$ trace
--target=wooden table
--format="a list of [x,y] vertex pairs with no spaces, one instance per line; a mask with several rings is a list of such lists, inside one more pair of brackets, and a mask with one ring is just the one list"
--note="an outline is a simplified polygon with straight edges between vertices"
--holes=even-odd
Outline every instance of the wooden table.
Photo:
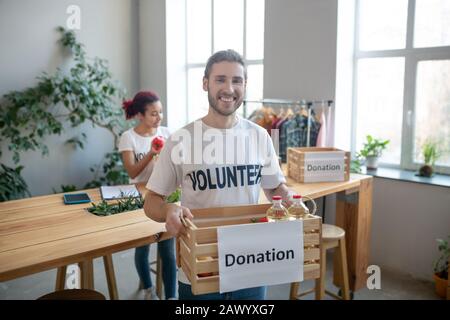
[[[346,231],[346,240],[347,258],[349,273],[350,290],[355,291],[366,286],[370,246],[369,248],[372,208],[373,179],[371,176],[356,174],[350,174],[350,181],[340,182],[298,183],[288,177],[287,182],[288,187],[293,190],[302,195],[308,196],[314,199],[333,194],[337,194],[336,209],[336,225],[342,228]],[[335,253],[334,260],[334,283],[340,288],[341,278],[338,265],[339,259]],[[261,203],[268,202],[262,193],[259,198]],[[286,167],[283,165],[283,170],[286,176]]]
[[[155,242],[154,234],[164,231],[164,224],[150,220],[141,210],[105,217],[99,217],[89,213],[85,210],[91,204],[64,205],[61,194],[56,194],[0,203],[0,282],[80,262],[82,267],[92,270],[92,258],[107,257],[112,253]],[[372,177],[352,174],[350,180],[346,182],[299,184],[288,178],[287,184],[298,193],[315,198],[337,193],[336,224],[345,229],[351,290],[355,291],[366,285],[367,273],[372,203]],[[93,201],[101,200],[98,189],[86,190]],[[112,262],[106,258],[104,262],[112,268]],[[267,202],[262,192],[260,202]],[[339,284],[339,274],[334,281]],[[85,280],[92,284],[93,279]]]
[[[111,254],[120,251],[155,242],[155,234],[165,231],[164,223],[158,223],[149,219],[142,209],[130,212],[104,217],[95,216],[85,210],[91,204],[64,205],[61,194],[56,194],[0,203],[0,282],[55,268],[64,267],[69,264],[80,263],[82,274],[88,275],[81,281],[82,287],[88,288],[93,286],[92,258],[104,257],[108,283],[111,298],[118,298],[115,283]],[[93,201],[102,200],[98,189],[83,190],[88,193]],[[64,273],[58,272],[58,283],[65,274],[65,268],[60,268]],[[166,234],[163,239],[168,238]]]

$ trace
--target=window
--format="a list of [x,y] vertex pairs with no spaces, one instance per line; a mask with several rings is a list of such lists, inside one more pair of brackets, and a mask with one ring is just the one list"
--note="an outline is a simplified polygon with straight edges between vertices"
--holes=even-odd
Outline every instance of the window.
[[356,119],[352,130],[353,134],[352,151],[360,150],[367,134],[383,139],[390,139],[390,144],[380,160],[383,165],[416,171],[423,162],[421,148],[424,142],[431,140],[436,141],[445,154],[436,162],[438,172],[450,174],[450,18],[450,0],[356,0],[355,42],[354,63],[353,113]]
[[[218,50],[232,49],[243,55],[247,67],[248,79],[246,99],[258,100],[263,98],[263,67],[264,45],[264,0],[186,0],[186,20],[187,26],[186,30],[187,48],[186,66],[187,88],[188,122],[190,122],[204,116],[208,110],[208,104],[207,93],[203,91],[202,86],[203,73],[208,57]],[[244,112],[242,105],[238,111],[242,116]],[[252,108],[248,104],[246,108]]]

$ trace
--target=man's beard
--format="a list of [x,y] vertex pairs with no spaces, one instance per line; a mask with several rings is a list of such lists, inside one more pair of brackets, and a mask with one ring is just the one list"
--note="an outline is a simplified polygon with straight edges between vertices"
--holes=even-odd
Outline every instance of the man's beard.
[[219,101],[219,99],[215,99],[208,91],[208,97],[209,105],[219,114],[223,116],[229,116],[235,113],[235,112],[241,105],[243,100],[236,100],[235,107],[232,111],[229,111],[225,112],[219,109],[221,108],[218,107]]

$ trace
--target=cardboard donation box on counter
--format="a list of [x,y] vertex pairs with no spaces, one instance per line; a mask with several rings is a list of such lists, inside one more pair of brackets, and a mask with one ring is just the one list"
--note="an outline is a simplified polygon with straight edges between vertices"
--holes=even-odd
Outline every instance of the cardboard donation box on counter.
[[310,147],[303,148],[288,148],[287,153],[287,158],[288,176],[298,182],[302,183],[348,181],[350,176],[350,162],[351,154],[348,152],[334,148]]
[[259,219],[265,217],[267,210],[272,204],[253,205],[190,210],[194,216],[193,221],[185,219],[187,226],[187,235],[182,235],[177,238],[177,262],[191,283],[194,295],[216,292],[226,292],[258,286],[296,282],[308,279],[315,279],[319,277],[322,218],[312,215],[302,220],[274,222],[259,222]]

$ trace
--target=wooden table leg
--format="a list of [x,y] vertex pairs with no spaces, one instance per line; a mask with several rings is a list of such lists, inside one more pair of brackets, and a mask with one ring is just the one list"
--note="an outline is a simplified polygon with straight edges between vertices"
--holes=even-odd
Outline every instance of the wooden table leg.
[[57,274],[56,278],[55,291],[57,291],[64,290],[66,278],[67,266],[63,266],[58,268],[57,269]]
[[93,265],[93,261],[94,260],[91,259],[80,262],[79,265],[81,273],[81,288],[84,289],[89,289],[93,290],[94,288],[94,276]]
[[114,270],[112,255],[108,253],[108,255],[103,256],[104,263],[106,276],[108,285],[108,289],[111,301],[112,300],[118,300],[119,298],[117,288],[116,280]]
[[[350,290],[355,291],[366,286],[367,276],[367,271],[370,247],[370,234],[372,210],[373,177],[361,180],[358,193],[350,194],[347,192],[338,193],[336,203],[336,225],[344,229],[346,233],[347,261],[349,272],[349,276]],[[336,249],[334,256],[334,284],[342,289],[342,276],[340,270],[339,254]]]

